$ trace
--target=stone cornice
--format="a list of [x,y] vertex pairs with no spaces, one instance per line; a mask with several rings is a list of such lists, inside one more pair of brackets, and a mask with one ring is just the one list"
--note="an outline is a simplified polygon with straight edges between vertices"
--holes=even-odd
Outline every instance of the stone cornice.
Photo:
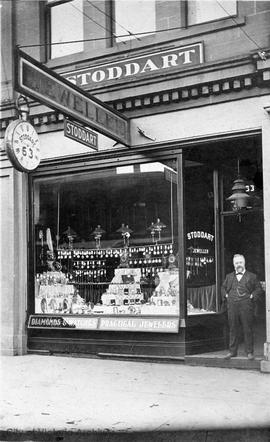
[[[256,55],[253,56],[256,69],[253,73],[235,76],[202,83],[192,84],[188,86],[175,88],[168,90],[159,91],[155,93],[147,93],[140,95],[118,99],[111,101],[107,101],[108,104],[118,111],[123,112],[127,115],[133,111],[138,111],[152,113],[156,113],[158,108],[166,106],[166,111],[168,111],[168,105],[177,104],[177,109],[186,108],[193,105],[195,100],[199,103],[200,99],[207,97],[220,97],[220,101],[226,101],[230,100],[229,95],[236,92],[245,92],[248,98],[251,89],[268,89],[270,85],[270,59],[266,59],[265,63]],[[38,133],[47,132],[50,125],[50,130],[58,130],[62,129],[64,115],[58,112],[48,110],[34,114],[35,108],[33,106],[30,118],[31,123],[37,127]],[[3,132],[11,121],[15,119],[14,112],[14,106],[9,108],[13,110],[12,115],[6,117],[0,120],[0,131]],[[40,106],[36,108],[40,111]]]

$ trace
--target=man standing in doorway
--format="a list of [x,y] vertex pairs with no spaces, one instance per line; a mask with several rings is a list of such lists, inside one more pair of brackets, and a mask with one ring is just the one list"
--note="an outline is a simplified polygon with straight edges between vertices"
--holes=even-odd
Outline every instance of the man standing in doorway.
[[262,292],[262,288],[255,274],[246,270],[245,265],[245,259],[243,255],[237,254],[233,256],[233,263],[235,271],[227,275],[222,286],[222,297],[227,300],[230,337],[229,346],[229,353],[225,356],[226,360],[237,356],[239,340],[240,328],[242,326],[245,348],[249,360],[254,359],[253,348],[253,331],[254,309],[254,302]]

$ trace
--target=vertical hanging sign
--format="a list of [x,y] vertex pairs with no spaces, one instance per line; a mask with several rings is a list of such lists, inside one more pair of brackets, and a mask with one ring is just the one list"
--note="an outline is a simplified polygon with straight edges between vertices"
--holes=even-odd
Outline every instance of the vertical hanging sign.
[[15,87],[16,91],[32,98],[62,113],[71,119],[78,121],[81,125],[85,125],[96,131],[125,145],[130,146],[130,128],[129,119],[124,116],[90,94],[85,92],[62,77],[33,59],[20,50],[16,49],[16,64]]

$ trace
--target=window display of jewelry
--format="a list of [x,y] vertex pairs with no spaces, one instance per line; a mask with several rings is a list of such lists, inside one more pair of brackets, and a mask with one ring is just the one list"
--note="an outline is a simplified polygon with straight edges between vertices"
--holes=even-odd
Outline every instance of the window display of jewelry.
[[[125,249],[119,248],[111,249],[58,249],[57,254],[57,258],[60,262],[65,273],[70,282],[76,284],[99,283],[110,283],[114,275],[114,269],[118,267],[121,255]],[[153,277],[161,268],[165,269],[167,264],[167,258],[173,251],[173,244],[159,244],[161,245],[141,246],[132,246],[127,249],[128,259],[128,266],[132,268],[141,268],[142,277]]]
[[60,271],[48,271],[36,275],[36,285],[35,308],[35,313],[69,313],[71,308],[74,292],[75,294],[75,286],[68,284],[68,280],[65,275],[65,274]]
[[[58,249],[55,263],[59,264],[61,271],[53,268],[36,276],[36,313],[85,314],[177,314],[179,306],[179,286],[177,262],[172,244],[152,244],[145,246],[135,246],[127,248],[103,249]],[[196,314],[214,312],[213,303],[215,296],[215,286],[193,287],[187,287],[188,300],[188,314]],[[192,263],[190,257],[187,257],[187,272],[189,272],[191,264],[193,272],[198,270],[194,258]],[[201,264],[206,268],[203,260]]]
[[[173,244],[158,244],[145,246],[135,246],[111,249],[59,249],[56,256],[67,273],[67,278],[78,290],[80,296],[87,305],[92,304],[91,313],[102,314],[116,314],[120,313],[131,314],[160,314],[164,313],[164,307],[169,313],[176,312],[179,303],[170,301],[170,310],[167,305],[169,297],[164,303],[153,301],[152,296],[160,280],[160,274],[166,271],[169,264],[169,259],[173,251]],[[125,253],[125,263],[121,262]]]

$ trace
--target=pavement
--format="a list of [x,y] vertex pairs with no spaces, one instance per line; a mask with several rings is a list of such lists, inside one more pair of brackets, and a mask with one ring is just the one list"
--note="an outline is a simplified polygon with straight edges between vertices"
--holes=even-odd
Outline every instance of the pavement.
[[[270,407],[269,403],[270,383],[270,375],[258,371],[192,366],[181,364],[59,356],[32,355],[7,357],[1,357],[0,436],[0,440],[55,441],[103,441],[112,440],[118,441],[134,440],[173,441],[180,440],[221,441],[225,440],[262,442],[270,440]],[[229,432],[240,436],[229,439]]]

